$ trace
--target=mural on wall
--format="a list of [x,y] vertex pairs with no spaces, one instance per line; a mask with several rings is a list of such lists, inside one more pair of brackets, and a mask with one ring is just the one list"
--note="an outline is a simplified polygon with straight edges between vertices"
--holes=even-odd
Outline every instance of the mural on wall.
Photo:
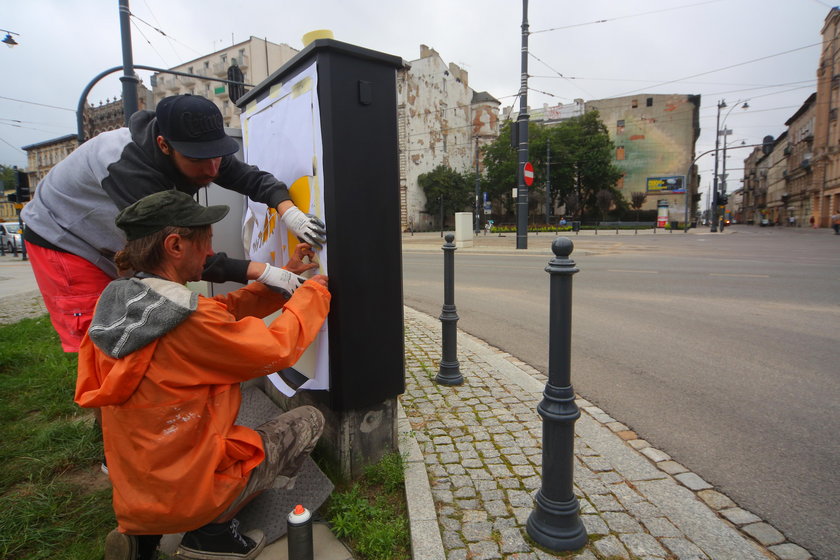
[[[323,150],[319,106],[317,96],[317,69],[314,63],[288,82],[274,86],[267,97],[249,105],[241,115],[245,160],[272,174],[288,185],[291,198],[298,208],[321,218],[325,223],[323,189]],[[286,263],[298,243],[297,239],[282,223],[275,209],[248,200],[243,227],[243,239],[247,258],[281,267]],[[329,389],[328,329],[326,321],[317,338],[293,367],[270,375],[269,379],[284,394],[291,396],[299,389]],[[319,267],[303,275],[327,274],[327,246],[318,252]]]

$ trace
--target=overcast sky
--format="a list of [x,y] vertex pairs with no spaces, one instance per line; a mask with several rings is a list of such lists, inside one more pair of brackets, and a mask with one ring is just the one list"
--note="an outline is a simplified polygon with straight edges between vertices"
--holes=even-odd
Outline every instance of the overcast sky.
[[[643,93],[702,94],[700,120],[702,131],[695,153],[714,148],[716,105],[723,98],[731,106],[738,100],[749,100],[749,110],[733,109],[725,123],[733,132],[729,143],[758,143],[766,134],[776,136],[785,129],[784,123],[815,89],[823,22],[833,3],[823,0],[529,0],[529,103],[530,107]],[[302,49],[301,35],[315,29],[332,29],[336,39],[412,60],[418,58],[420,43],[435,48],[446,62],[454,62],[468,71],[470,87],[491,93],[506,106],[520,107],[515,97],[520,84],[522,0],[236,0],[130,0],[134,63],[169,68],[254,36]],[[26,166],[26,156],[20,147],[76,132],[75,111],[82,89],[100,72],[122,64],[118,0],[7,0],[0,15],[0,28],[14,32],[18,47],[0,46],[3,79],[0,86],[0,164]],[[96,86],[88,100],[97,103],[121,94],[118,72]],[[737,188],[745,150],[731,152],[729,191]],[[699,159],[703,191],[711,181],[713,156]],[[149,73],[139,72],[147,87]]]

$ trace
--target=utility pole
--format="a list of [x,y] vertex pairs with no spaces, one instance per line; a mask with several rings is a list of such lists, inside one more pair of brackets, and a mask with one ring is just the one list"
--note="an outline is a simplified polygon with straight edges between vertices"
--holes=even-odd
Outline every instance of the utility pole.
[[479,144],[477,136],[475,142],[475,171],[476,175],[475,186],[475,202],[474,209],[475,207],[474,224],[474,232],[476,236],[479,234],[480,228],[480,213],[481,209],[480,204],[480,187],[479,164]]
[[119,14],[121,34],[123,65],[123,76],[119,79],[122,83],[122,95],[124,110],[125,125],[128,125],[129,118],[133,114],[138,111],[137,84],[139,80],[134,71],[130,26],[130,13],[128,0],[119,0]]
[[550,138],[547,138],[546,147],[546,225],[550,225],[550,212],[552,203],[551,198],[550,171]]
[[712,193],[710,199],[711,223],[710,232],[718,232],[718,218],[717,214],[718,192],[718,158],[720,135],[720,113],[721,109],[726,107],[725,101],[722,101],[717,104],[717,110],[716,131],[714,169]]
[[524,176],[524,167],[528,160],[528,127],[529,119],[527,102],[528,76],[527,72],[528,56],[528,41],[529,29],[527,17],[528,5],[528,0],[523,0],[522,40],[521,61],[520,108],[520,112],[517,120],[518,154],[517,201],[517,228],[516,249],[527,249],[528,209],[528,194]]

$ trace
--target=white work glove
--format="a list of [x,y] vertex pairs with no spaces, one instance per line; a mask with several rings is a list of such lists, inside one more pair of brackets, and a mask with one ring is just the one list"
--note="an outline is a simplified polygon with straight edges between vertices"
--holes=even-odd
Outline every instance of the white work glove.
[[318,217],[311,214],[306,214],[296,207],[293,206],[286,210],[281,217],[283,224],[297,236],[300,241],[307,243],[318,249],[321,249],[326,240],[326,235],[325,224]]
[[256,280],[256,281],[264,284],[271,289],[284,295],[288,298],[304,283],[306,279],[286,270],[267,264],[265,270]]

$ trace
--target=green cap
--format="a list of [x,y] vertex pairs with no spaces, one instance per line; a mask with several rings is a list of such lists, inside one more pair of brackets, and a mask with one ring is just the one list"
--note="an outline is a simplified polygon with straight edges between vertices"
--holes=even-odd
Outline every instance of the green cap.
[[183,227],[193,227],[210,225],[223,219],[229,211],[229,207],[225,205],[203,206],[197,203],[189,194],[176,190],[167,190],[146,196],[122,210],[116,217],[116,225],[124,231],[129,241],[141,238],[161,230],[168,226]]

